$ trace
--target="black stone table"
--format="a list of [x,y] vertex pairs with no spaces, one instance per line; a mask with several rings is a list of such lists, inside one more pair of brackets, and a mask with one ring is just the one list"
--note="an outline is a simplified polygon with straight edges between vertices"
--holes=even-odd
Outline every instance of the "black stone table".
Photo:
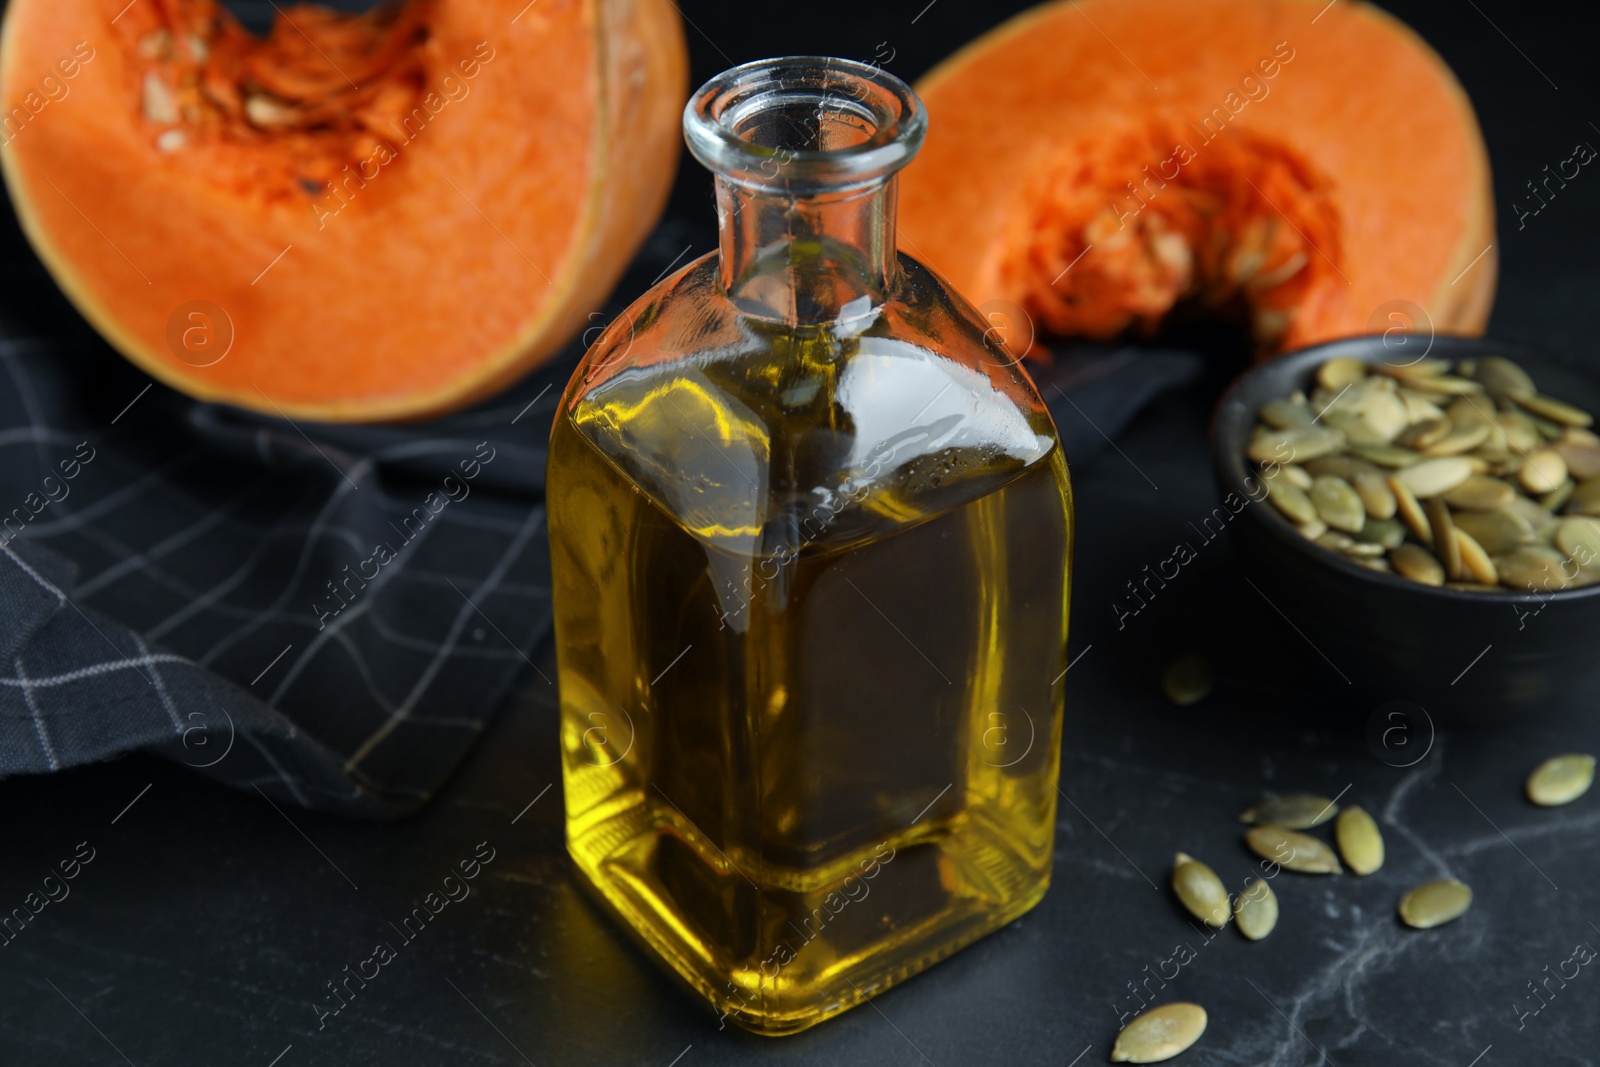
[[[1441,707],[1374,744],[1367,729],[1373,713],[1241,579],[1227,536],[1203,543],[1191,529],[1216,503],[1202,441],[1221,371],[1148,410],[1117,444],[1074,468],[1081,520],[1054,887],[1033,913],[872,1002],[799,1036],[771,1041],[720,1027],[712,1010],[677,989],[576,887],[563,848],[553,689],[533,676],[440,797],[419,816],[392,826],[339,821],[222,788],[179,766],[143,757],[0,785],[0,915],[49,890],[56,898],[0,948],[0,1063],[36,1065],[539,1065],[1068,1065],[1104,1062],[1120,1021],[1146,998],[1197,1000],[1210,1011],[1210,1029],[1183,1065],[1568,1065],[1600,1060],[1600,966],[1573,963],[1576,945],[1600,946],[1600,792],[1562,810],[1537,810],[1520,796],[1526,771],[1553,752],[1600,749],[1600,690],[1589,686],[1535,720],[1453,731]],[[1600,325],[1600,175],[1584,174],[1520,231],[1512,208],[1525,183],[1584,139],[1600,145],[1591,15],[1479,0],[1399,10],[1456,65],[1482,113],[1496,162],[1503,284],[1495,331],[1588,360]],[[1269,940],[1251,945],[1230,928],[1210,939],[1187,921],[1164,886],[1174,850],[1203,855],[1233,888],[1255,870],[1234,817],[1265,790],[1335,794],[1376,814],[1388,839],[1388,864],[1372,878],[1277,877],[1283,920]],[[910,77],[1001,15],[956,0],[920,1],[893,12],[824,4],[750,10],[708,3],[686,6],[697,78],[756,55],[812,50],[866,58]],[[709,181],[686,168],[671,213],[622,293],[636,293],[685,244],[697,254],[711,246]],[[1478,894],[1465,918],[1432,932],[1408,931],[1394,919],[1395,901],[1408,886],[1451,874]],[[1189,709],[1170,706],[1157,684],[1164,664],[1189,649],[1205,653],[1218,669],[1215,694]],[[1120,618],[1112,603],[1183,539],[1197,554],[1140,613]],[[465,861],[477,875],[425,926],[400,929],[408,912]],[[38,280],[11,230],[6,277]],[[336,1001],[348,968],[376,975]],[[1552,608],[1528,630],[1564,624]],[[45,883],[65,863],[75,878]]]

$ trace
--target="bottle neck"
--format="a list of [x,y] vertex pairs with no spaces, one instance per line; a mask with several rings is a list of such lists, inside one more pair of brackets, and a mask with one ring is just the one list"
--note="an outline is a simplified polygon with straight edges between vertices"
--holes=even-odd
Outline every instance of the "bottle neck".
[[775,189],[755,189],[717,177],[716,192],[720,231],[721,281],[726,295],[745,315],[793,324],[817,324],[857,317],[886,302],[900,279],[895,243],[895,180],[891,177],[847,192],[798,195]]

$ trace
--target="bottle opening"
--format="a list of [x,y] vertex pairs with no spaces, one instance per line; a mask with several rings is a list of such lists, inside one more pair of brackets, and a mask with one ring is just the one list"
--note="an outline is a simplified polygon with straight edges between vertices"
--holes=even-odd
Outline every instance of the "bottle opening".
[[846,191],[880,183],[911,160],[920,146],[927,125],[919,97],[903,81],[869,64],[823,57],[787,57],[749,63],[722,73],[694,94],[684,112],[685,138],[694,157],[720,177],[743,187],[801,194]]

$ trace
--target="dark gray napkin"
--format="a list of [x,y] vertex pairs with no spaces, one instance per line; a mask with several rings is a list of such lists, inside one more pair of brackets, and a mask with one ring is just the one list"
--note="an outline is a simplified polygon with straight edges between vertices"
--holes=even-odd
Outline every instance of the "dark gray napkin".
[[[385,817],[413,811],[445,782],[514,683],[551,684],[536,665],[551,628],[543,485],[549,423],[576,351],[484,406],[418,426],[360,427],[287,423],[187,399],[150,380],[96,340],[0,340],[0,362],[11,387],[0,393],[0,774],[44,772],[139,750],[154,750],[238,787],[258,789],[273,799],[354,816]],[[1097,450],[1156,392],[1190,380],[1197,360],[1184,354],[1084,349],[1062,354],[1049,368],[1035,368],[1075,461]]]

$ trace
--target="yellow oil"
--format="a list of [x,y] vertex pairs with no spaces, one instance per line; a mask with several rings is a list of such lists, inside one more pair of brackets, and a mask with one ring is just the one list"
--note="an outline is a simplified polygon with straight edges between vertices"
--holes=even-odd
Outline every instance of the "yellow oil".
[[[728,1020],[768,1035],[795,1032],[854,1005],[1017,917],[1048,888],[1056,793],[1072,518],[1065,460],[1043,411],[957,424],[935,416],[995,404],[983,376],[906,344],[848,343],[822,332],[805,339],[774,336],[765,352],[687,358],[628,369],[568,398],[553,430],[548,477],[569,852],[608,908]],[[863,380],[885,389],[945,383],[919,431],[880,434],[875,450],[863,446],[880,419],[862,397]]]

